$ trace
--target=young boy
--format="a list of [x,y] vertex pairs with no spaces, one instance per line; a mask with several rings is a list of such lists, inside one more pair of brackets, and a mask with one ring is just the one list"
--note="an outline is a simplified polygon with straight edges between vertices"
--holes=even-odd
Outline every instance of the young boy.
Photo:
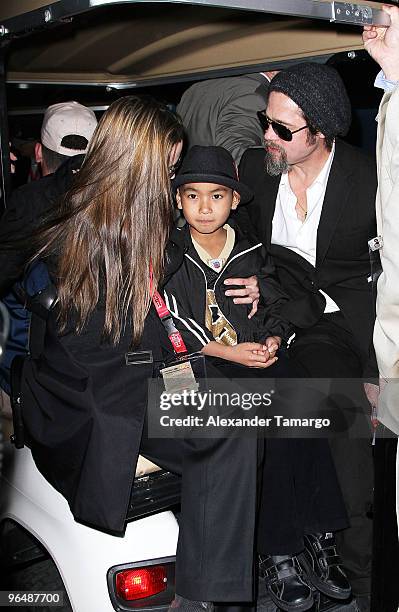
[[[261,242],[253,236],[243,233],[230,217],[231,211],[235,210],[240,202],[247,202],[252,196],[250,190],[238,181],[236,169],[231,155],[221,147],[208,147],[194,146],[190,150],[174,182],[178,207],[182,210],[187,223],[183,229],[176,230],[171,239],[184,244],[185,254],[183,265],[172,277],[164,288],[165,299],[177,327],[181,332],[189,351],[201,351],[206,355],[252,368],[268,368],[277,362],[276,352],[281,344],[281,339],[289,337],[291,325],[281,317],[280,310],[287,298],[273,275],[273,267]],[[257,313],[249,320],[248,315],[249,309],[244,305],[236,305],[225,293],[223,282],[226,278],[257,275],[262,298]]]
[[[238,180],[237,170],[230,154],[221,147],[194,146],[190,149],[174,182],[177,204],[186,219],[186,227],[174,231],[170,241],[184,250],[184,262],[164,286],[165,302],[189,352],[202,351],[227,377],[296,376],[287,359],[278,359],[276,353],[282,341],[292,333],[292,326],[280,315],[287,298],[274,275],[274,268],[262,244],[256,237],[243,232],[229,215],[240,203],[251,199],[251,191]],[[336,552],[332,531],[347,527],[346,513],[326,440],[267,439],[266,458],[263,468],[258,527],[258,550],[260,557],[261,592],[265,590],[276,606],[286,611],[301,612],[310,609],[314,602],[311,585],[326,595],[340,600],[350,596],[350,588]],[[252,318],[248,318],[249,308],[236,303],[224,293],[223,280],[232,277],[246,277],[257,275],[261,296],[257,312]],[[301,552],[301,566],[297,556]]]

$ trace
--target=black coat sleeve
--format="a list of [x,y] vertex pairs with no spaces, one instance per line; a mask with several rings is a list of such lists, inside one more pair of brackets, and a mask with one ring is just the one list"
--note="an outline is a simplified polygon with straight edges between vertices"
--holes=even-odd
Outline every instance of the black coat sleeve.
[[34,238],[34,233],[40,225],[46,222],[57,213],[57,205],[60,198],[70,187],[75,172],[79,169],[83,159],[82,154],[67,159],[54,174],[47,175],[39,180],[31,182],[21,186],[12,193],[8,206],[0,221],[0,295],[4,294],[22,274],[25,266],[34,254],[36,249]]
[[288,339],[292,334],[294,329],[291,323],[282,316],[282,306],[288,302],[289,297],[280,284],[278,280],[275,267],[271,256],[267,254],[266,248],[262,246],[261,253],[263,264],[257,275],[261,298],[258,307],[257,316],[261,322],[258,337],[259,342],[265,340],[266,336],[275,335],[282,337],[283,341]]
[[7,208],[0,220],[0,296],[5,294],[8,290],[21,275],[27,262],[32,254],[32,248],[29,239],[29,235],[32,230],[32,224],[36,224],[33,218],[30,203],[24,200],[23,191],[17,190],[12,194]]
[[[254,169],[258,167],[259,163],[259,148],[248,148],[245,152],[240,161],[238,172],[240,179],[246,186],[253,190],[257,181],[255,176]],[[249,201],[249,207],[247,204],[239,205],[233,217],[243,231],[259,236],[260,240],[263,237],[259,235],[259,229],[256,225],[256,220],[252,214],[249,214],[249,209],[253,210],[252,201]]]

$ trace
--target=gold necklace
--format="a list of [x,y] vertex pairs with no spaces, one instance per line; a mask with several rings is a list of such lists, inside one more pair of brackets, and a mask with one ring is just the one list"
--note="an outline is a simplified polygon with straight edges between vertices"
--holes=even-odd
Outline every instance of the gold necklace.
[[304,215],[304,221],[306,220],[307,216],[307,209],[304,208],[301,204],[297,198],[297,204],[302,211]]

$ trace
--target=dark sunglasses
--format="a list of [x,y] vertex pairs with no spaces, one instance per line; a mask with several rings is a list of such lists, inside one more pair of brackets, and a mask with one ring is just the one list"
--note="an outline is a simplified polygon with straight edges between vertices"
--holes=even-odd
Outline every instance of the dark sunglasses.
[[268,117],[264,111],[258,111],[257,115],[263,131],[266,132],[270,126],[271,126],[276,135],[282,140],[288,142],[292,140],[294,134],[303,130],[310,126],[306,125],[296,130],[291,131],[285,126],[272,120]]

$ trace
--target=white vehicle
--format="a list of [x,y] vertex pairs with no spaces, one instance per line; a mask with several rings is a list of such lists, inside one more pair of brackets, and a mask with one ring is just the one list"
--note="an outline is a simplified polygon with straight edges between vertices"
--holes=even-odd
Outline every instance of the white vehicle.
[[[174,578],[175,556],[178,533],[178,524],[175,514],[170,510],[161,510],[165,506],[175,506],[179,496],[179,482],[177,477],[161,471],[143,457],[139,458],[137,474],[148,470],[148,474],[136,477],[125,537],[116,537],[75,522],[66,501],[38,472],[28,448],[15,450],[8,443],[4,470],[0,480],[2,493],[0,511],[2,564],[7,565],[3,589],[16,591],[32,591],[42,595],[40,610],[67,612],[110,612],[114,611],[165,612],[174,595]],[[343,605],[315,593],[316,605],[312,612],[359,612],[356,603]],[[262,612],[278,612],[274,605],[264,593],[260,593],[258,603]],[[46,607],[60,601],[62,605]],[[243,607],[243,612],[255,609]],[[149,512],[156,512],[148,516],[141,516]]]
[[[377,2],[364,1],[360,4],[319,0],[20,0],[2,0],[0,4],[0,131],[3,162],[8,159],[7,105],[10,125],[18,117],[38,117],[59,93],[67,99],[78,99],[100,113],[115,98],[134,92],[151,93],[175,104],[186,86],[195,80],[278,69],[299,59],[324,62],[338,58],[356,74],[371,62],[361,49],[360,25],[385,22]],[[165,611],[174,595],[174,567],[178,528],[179,479],[150,465],[150,474],[139,464],[124,538],[113,536],[75,522],[66,501],[41,475],[34,464],[29,448],[18,449],[6,442],[0,486],[0,590],[45,592],[54,591],[63,594],[63,605],[56,606],[56,600],[40,602],[39,610],[60,610],[64,612]],[[389,523],[384,517],[377,526],[386,545],[387,564],[392,577],[398,571],[387,543],[394,538],[392,512]],[[324,601],[314,611],[357,611],[356,606],[344,606]],[[10,176],[4,172],[1,188],[7,195],[10,185]],[[366,121],[371,124],[376,106],[360,107],[370,111]],[[273,612],[275,608],[263,600],[261,612]],[[383,580],[376,599],[383,601]],[[382,603],[379,612],[394,612]],[[21,600],[30,611],[34,602]],[[388,473],[391,467],[380,467]],[[378,503],[385,506],[382,496]]]
[[[113,536],[75,522],[66,501],[43,477],[37,469],[28,448],[16,450],[7,444],[1,483],[1,501],[0,506],[2,563],[7,565],[8,584],[2,586],[5,590],[58,591],[63,597],[63,606],[55,608],[64,611],[91,612],[121,610],[165,610],[174,596],[174,565],[178,526],[173,510],[161,510],[175,505],[179,496],[179,478],[161,471],[153,471],[156,466],[140,458],[138,474],[149,468],[150,474],[137,477],[128,522],[124,537]],[[51,603],[51,597],[42,603]]]

